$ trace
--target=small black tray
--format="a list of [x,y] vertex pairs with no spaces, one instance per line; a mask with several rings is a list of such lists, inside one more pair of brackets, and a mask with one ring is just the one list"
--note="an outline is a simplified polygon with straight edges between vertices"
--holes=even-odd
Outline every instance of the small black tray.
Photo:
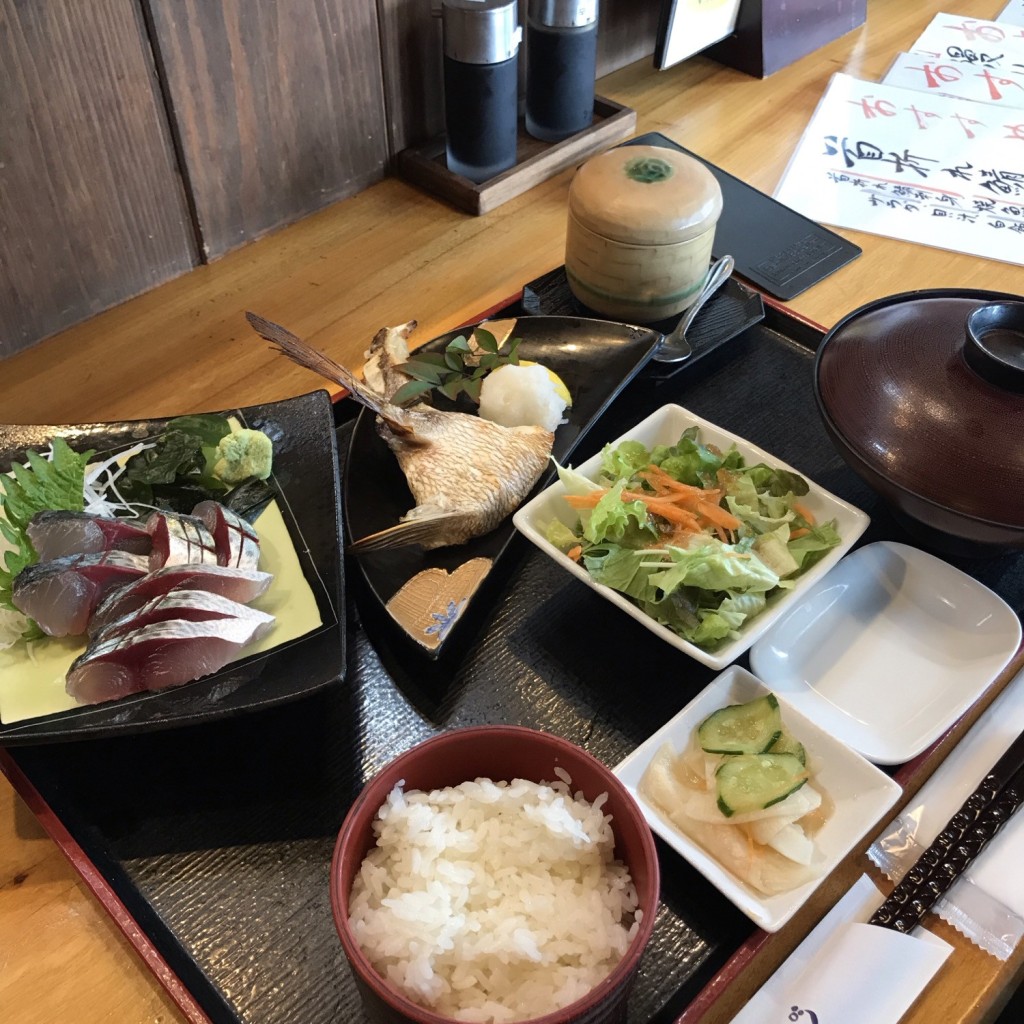
[[[327,877],[335,836],[345,812],[365,780],[403,749],[444,729],[482,723],[518,723],[559,733],[612,766],[688,702],[715,674],[650,636],[647,630],[566,575],[521,539],[506,563],[507,578],[458,663],[436,663],[430,672],[373,643],[379,629],[358,589],[349,605],[347,682],[299,702],[242,718],[140,737],[12,749],[0,758],[21,791],[36,789],[54,815],[51,831],[61,831],[103,889],[125,905],[140,929],[132,939],[151,964],[161,956],[200,1010],[179,999],[190,1019],[226,1024],[357,1024],[365,1019],[331,919]],[[812,361],[821,333],[772,306],[763,321],[667,381],[641,374],[619,397],[576,452],[582,460],[662,403],[675,402],[766,449],[873,517],[862,543],[888,538],[923,546],[900,527],[872,492],[844,464],[824,434],[812,397]],[[630,1002],[629,1024],[667,1024],[680,1014],[712,976],[756,933],[749,921],[671,850],[659,843],[663,888],[658,922]],[[954,563],[999,593],[1019,614],[1024,608],[1024,555]]]

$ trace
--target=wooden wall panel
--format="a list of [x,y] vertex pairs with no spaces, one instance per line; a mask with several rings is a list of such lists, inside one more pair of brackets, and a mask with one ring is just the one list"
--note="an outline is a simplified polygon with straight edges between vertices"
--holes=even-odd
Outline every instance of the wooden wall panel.
[[377,0],[381,25],[381,41],[390,151],[392,157],[402,150],[433,138],[444,131],[444,108],[441,18],[431,15],[432,0]]
[[[431,0],[377,0],[380,13],[384,81],[387,106],[390,149],[393,155],[408,147],[421,145],[444,131],[441,18],[431,16]],[[602,76],[637,60],[653,55],[663,0],[600,0],[597,76]],[[525,26],[526,0],[519,0],[521,23]]]
[[68,3],[64,0],[0,0],[0,358],[184,271],[196,263],[197,253],[140,12],[133,0],[92,0],[88,3]]
[[636,61],[653,55],[662,8],[669,0],[602,0],[600,9],[598,60],[598,77],[602,76]]
[[206,257],[212,259],[266,232],[356,192],[384,176],[388,160],[376,0],[145,0],[151,20],[155,45]]

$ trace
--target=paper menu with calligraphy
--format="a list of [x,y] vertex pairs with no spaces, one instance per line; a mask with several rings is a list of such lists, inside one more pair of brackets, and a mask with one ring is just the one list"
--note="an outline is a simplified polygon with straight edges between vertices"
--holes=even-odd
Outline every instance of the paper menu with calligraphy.
[[777,200],[819,222],[1024,265],[1024,109],[1003,107],[864,81],[840,73],[833,76],[776,191]]
[[913,52],[927,54],[935,58],[998,70],[1024,71],[1024,26],[1019,26],[1010,21],[990,22],[954,14],[941,13],[936,15],[910,48]]
[[1009,68],[997,71],[987,67],[938,58],[921,53],[908,54],[900,53],[882,80],[884,84],[919,90],[923,92],[948,95],[1011,107],[1024,107],[1024,66],[1019,72]]
[[1010,0],[995,20],[999,23],[1020,26],[1024,26],[1024,0]]

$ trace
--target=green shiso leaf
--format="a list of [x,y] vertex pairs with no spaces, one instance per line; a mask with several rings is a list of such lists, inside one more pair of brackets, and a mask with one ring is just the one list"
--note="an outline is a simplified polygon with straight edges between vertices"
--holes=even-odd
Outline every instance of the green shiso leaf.
[[[85,469],[94,452],[75,453],[63,438],[55,437],[51,445],[52,457],[48,459],[34,450],[26,451],[27,466],[18,463],[12,466],[11,475],[0,475],[0,510],[3,514],[2,533],[11,549],[5,552],[0,563],[0,607],[12,611],[17,611],[12,601],[12,581],[23,569],[35,562],[37,557],[26,532],[27,525],[36,513],[49,509],[82,511]],[[37,636],[38,630],[33,623],[29,633]]]

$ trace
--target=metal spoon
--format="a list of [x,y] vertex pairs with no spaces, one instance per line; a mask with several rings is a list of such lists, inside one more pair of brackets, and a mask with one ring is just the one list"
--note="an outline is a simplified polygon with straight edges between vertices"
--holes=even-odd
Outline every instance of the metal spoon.
[[730,255],[725,255],[715,262],[710,268],[699,293],[695,301],[686,311],[676,326],[654,353],[651,359],[660,363],[676,363],[684,361],[692,355],[692,348],[686,339],[685,334],[701,309],[707,301],[732,274],[735,264],[734,258]]

